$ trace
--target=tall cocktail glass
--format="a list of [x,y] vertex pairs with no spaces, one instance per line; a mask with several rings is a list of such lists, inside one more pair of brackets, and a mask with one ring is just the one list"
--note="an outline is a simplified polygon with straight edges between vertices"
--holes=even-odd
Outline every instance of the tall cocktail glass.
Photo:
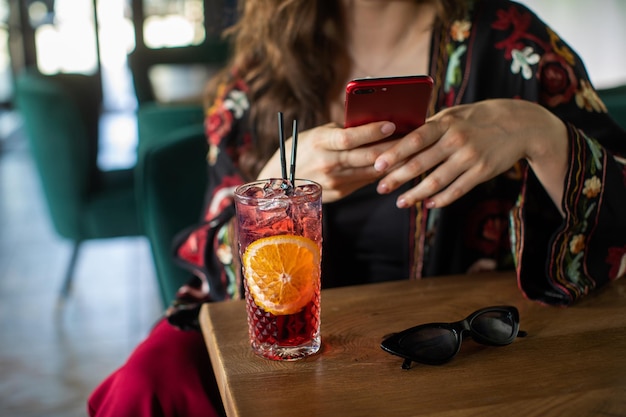
[[245,184],[235,190],[239,251],[244,279],[250,342],[254,352],[263,357],[275,360],[296,360],[316,353],[321,346],[320,327],[320,268],[322,237],[322,221],[321,186],[313,181],[297,179],[292,184],[282,179],[268,179]]

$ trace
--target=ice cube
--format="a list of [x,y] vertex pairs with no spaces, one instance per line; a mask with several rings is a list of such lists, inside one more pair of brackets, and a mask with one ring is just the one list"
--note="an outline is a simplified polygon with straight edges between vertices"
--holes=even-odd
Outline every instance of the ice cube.
[[286,197],[290,194],[290,190],[293,188],[288,180],[278,178],[271,180],[264,185],[263,189],[265,192],[265,197],[271,198],[275,198]]
[[264,189],[258,186],[251,186],[242,190],[242,195],[246,197],[253,198],[260,198],[264,196]]
[[294,192],[296,196],[309,195],[313,195],[316,190],[316,186],[308,184],[304,184],[306,185],[301,185],[295,188]]
[[273,198],[259,201],[259,210],[268,212],[271,211],[278,211],[286,213],[286,210],[289,206],[289,201],[282,199],[280,195]]

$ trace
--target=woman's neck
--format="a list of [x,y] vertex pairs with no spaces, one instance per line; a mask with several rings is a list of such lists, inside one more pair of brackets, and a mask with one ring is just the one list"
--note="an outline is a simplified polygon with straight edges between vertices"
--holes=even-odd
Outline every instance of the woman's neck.
[[435,8],[431,3],[411,0],[344,0],[348,48],[352,62],[351,77],[405,75],[427,72],[428,59],[416,60],[417,56],[427,58],[429,51],[431,34],[436,12]]
[[[347,42],[346,48],[349,54],[350,68],[346,69],[347,77],[344,84],[355,78],[428,74],[432,31],[436,14],[436,10],[432,2],[415,0],[342,0],[345,9]],[[330,119],[341,126],[344,122],[344,94],[343,89],[329,105]]]

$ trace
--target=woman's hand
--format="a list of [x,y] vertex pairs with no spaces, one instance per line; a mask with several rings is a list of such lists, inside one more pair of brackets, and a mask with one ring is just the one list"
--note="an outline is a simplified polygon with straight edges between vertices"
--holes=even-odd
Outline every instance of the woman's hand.
[[[299,133],[298,137],[296,169],[296,177],[309,179],[318,182],[323,188],[323,202],[330,202],[338,200],[358,189],[380,178],[383,174],[374,168],[374,162],[379,155],[393,146],[396,141],[380,141],[391,135],[395,129],[395,124],[388,122],[376,122],[357,127],[343,129],[332,123],[318,127]],[[278,150],[268,162],[259,174],[258,178],[281,178],[280,154]],[[288,166],[292,139],[290,138],[285,145]]]
[[403,184],[431,170],[421,182],[398,198],[397,206],[404,209],[424,199],[427,207],[443,207],[458,199],[477,185],[488,180],[509,169],[520,159],[526,158],[544,187],[560,210],[568,159],[568,147],[566,127],[563,122],[543,107],[527,101],[510,99],[494,99],[467,105],[456,106],[442,111],[429,119],[426,124],[407,135],[376,159],[375,168],[386,175],[379,182],[377,189],[380,194],[391,192]]

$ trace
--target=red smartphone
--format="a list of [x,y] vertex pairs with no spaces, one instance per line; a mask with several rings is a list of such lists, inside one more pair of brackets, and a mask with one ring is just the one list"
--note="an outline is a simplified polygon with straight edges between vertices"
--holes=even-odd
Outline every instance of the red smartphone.
[[361,78],[350,81],[346,86],[345,103],[345,127],[352,127],[376,121],[388,120],[396,124],[395,137],[403,136],[425,123],[429,104],[433,88],[433,79],[427,75],[416,75],[414,76],[407,76],[372,78]]

